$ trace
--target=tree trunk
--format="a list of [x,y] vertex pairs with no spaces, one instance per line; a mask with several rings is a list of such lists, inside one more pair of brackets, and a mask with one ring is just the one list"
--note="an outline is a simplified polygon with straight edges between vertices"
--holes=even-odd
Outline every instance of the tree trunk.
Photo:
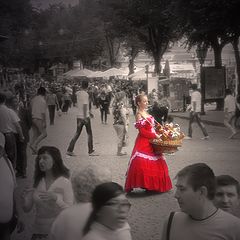
[[215,44],[217,45],[212,46],[214,51],[214,55],[215,67],[220,68],[222,67],[222,56],[221,58],[222,50],[222,46],[218,45],[220,44]]
[[154,52],[156,53],[153,53],[154,63],[155,64],[154,68],[154,72],[159,76],[161,72],[161,68],[160,63],[161,60],[160,55],[158,52]]
[[129,56],[129,66],[128,64],[129,70],[129,75],[133,74],[134,72],[134,61],[138,53],[138,49],[136,47],[132,46],[130,58]]
[[107,44],[107,47],[109,55],[109,62],[111,67],[113,67],[115,64],[114,48],[114,45],[112,39],[106,34],[105,36]]
[[238,45],[239,41],[239,36],[235,37],[232,43],[232,44],[234,51],[234,52],[236,63],[237,77],[236,84],[238,88],[237,89],[237,94],[240,95],[240,87],[239,83],[240,75],[240,57]]
[[[221,68],[222,66],[222,56],[221,58],[222,50],[223,46],[218,44],[214,44],[216,45],[212,46],[214,51],[214,55],[215,65],[216,68]],[[224,99],[218,99],[216,102],[216,110],[218,111],[222,111],[224,107]]]

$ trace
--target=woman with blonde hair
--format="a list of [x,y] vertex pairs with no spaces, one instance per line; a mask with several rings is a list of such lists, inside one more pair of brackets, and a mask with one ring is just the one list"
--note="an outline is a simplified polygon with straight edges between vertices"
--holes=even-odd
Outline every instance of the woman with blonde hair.
[[137,136],[128,167],[125,185],[125,191],[128,192],[132,191],[135,188],[140,188],[144,189],[148,191],[163,192],[169,191],[172,187],[171,180],[169,176],[168,169],[165,158],[162,154],[156,154],[153,149],[152,145],[149,140],[159,138],[161,137],[156,133],[155,128],[155,121],[153,117],[148,114],[147,110],[148,103],[148,99],[146,95],[138,95],[136,98],[136,104],[138,108],[136,116],[136,121],[135,126],[139,132]]

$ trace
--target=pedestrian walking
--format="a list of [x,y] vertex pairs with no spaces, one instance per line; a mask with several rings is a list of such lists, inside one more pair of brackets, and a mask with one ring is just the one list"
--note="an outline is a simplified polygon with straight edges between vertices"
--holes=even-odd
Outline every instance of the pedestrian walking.
[[[20,137],[19,138],[18,141],[22,142],[24,141],[24,137],[20,123],[20,120],[16,112],[12,109],[6,106],[6,97],[4,93],[0,93],[0,132],[4,133],[6,143],[5,146],[5,150],[9,159],[11,162],[14,168],[16,168],[17,150],[16,140],[16,136]],[[11,97],[13,96],[12,94]]]
[[87,91],[88,87],[88,81],[83,81],[82,84],[82,90],[81,90],[76,93],[77,99],[77,105],[78,109],[77,118],[77,128],[76,132],[69,145],[67,149],[67,155],[71,156],[75,156],[75,154],[73,151],[76,143],[82,131],[83,126],[87,127],[86,128],[87,133],[88,137],[88,152],[89,156],[96,156],[95,150],[93,148],[93,137],[90,118],[92,117],[90,100],[89,99],[89,95]]
[[197,84],[193,84],[192,87],[193,93],[192,91],[191,98],[191,103],[189,108],[190,112],[189,124],[188,131],[188,136],[187,136],[183,139],[192,139],[192,132],[193,134],[192,125],[194,121],[196,121],[203,133],[204,137],[200,139],[206,140],[209,139],[209,136],[205,127],[205,126],[202,121],[200,116],[201,108],[201,98],[202,98],[201,94],[197,89]]
[[55,113],[56,105],[58,110],[59,109],[59,105],[58,100],[56,95],[50,87],[49,92],[46,97],[46,102],[48,107],[49,115],[50,125],[54,125]]
[[37,153],[38,146],[41,141],[45,138],[47,137],[47,133],[46,114],[47,106],[45,98],[46,94],[46,90],[44,87],[40,87],[37,91],[37,95],[33,98],[31,102],[32,118],[32,127],[33,135],[30,143],[30,147],[32,151],[33,155]]
[[85,236],[81,240],[96,240],[100,239],[111,240],[131,240],[130,226],[127,221],[128,213],[130,209],[131,205],[127,199],[124,193],[122,186],[114,182],[109,182],[100,184],[96,187],[92,194],[92,203],[93,209],[84,228],[84,232]]
[[19,102],[17,98],[18,97],[13,97],[11,101],[11,104],[13,109],[17,114],[20,120],[19,122],[22,129],[22,131],[24,138],[22,142],[20,139],[19,134],[15,134],[17,148],[16,169],[16,176],[18,177],[25,178],[27,177],[26,172],[27,174],[27,145],[29,141],[29,130],[30,132],[32,122],[31,117],[31,111],[28,103]]
[[115,94],[115,98],[113,102],[113,116],[114,120],[113,122],[113,126],[117,134],[118,139],[117,150],[117,156],[123,156],[127,154],[126,152],[122,152],[122,149],[125,145],[126,147],[126,141],[128,137],[127,132],[128,134],[128,127],[129,123],[128,110],[126,106],[126,104],[124,104],[124,100],[125,94],[124,92],[119,92]]
[[138,95],[136,98],[136,103],[138,107],[135,126],[139,132],[135,142],[135,144],[129,163],[125,185],[125,191],[128,192],[132,191],[135,188],[140,188],[151,191],[160,192],[165,192],[169,191],[172,187],[171,179],[168,172],[168,168],[164,156],[161,154],[156,154],[153,149],[153,147],[149,140],[152,139],[158,139],[161,137],[156,132],[154,128],[155,124],[155,121],[153,117],[147,113],[146,109],[148,105],[148,99],[146,95]]
[[98,102],[99,102],[100,109],[101,119],[102,124],[107,124],[107,116],[109,112],[109,108],[110,100],[109,95],[104,91],[103,90],[100,94]]
[[226,96],[224,100],[224,124],[231,132],[231,136],[230,134],[229,139],[231,139],[238,133],[234,125],[233,119],[235,115],[236,111],[236,101],[233,95],[232,96],[232,92],[230,89],[226,89],[225,92]]

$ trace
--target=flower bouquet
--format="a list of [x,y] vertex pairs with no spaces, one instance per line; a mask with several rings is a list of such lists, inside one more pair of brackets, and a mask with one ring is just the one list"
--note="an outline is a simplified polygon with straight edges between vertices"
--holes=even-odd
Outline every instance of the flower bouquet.
[[153,139],[149,141],[152,143],[152,144],[154,151],[156,154],[163,153],[172,153],[176,152],[181,145],[182,145],[182,141],[184,137],[184,135],[182,131],[181,133],[180,126],[177,124],[169,123],[171,124],[167,124],[163,125],[157,124],[156,129],[155,127],[156,133],[160,135],[160,138],[158,139]]

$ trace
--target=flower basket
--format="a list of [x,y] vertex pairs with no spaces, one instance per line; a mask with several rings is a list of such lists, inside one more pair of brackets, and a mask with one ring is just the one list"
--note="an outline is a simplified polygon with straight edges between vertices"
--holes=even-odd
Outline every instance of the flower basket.
[[173,153],[177,151],[178,151],[178,147],[182,146],[182,139],[174,140],[167,140],[163,141],[162,139],[154,139],[149,141],[152,143],[153,149],[156,154],[165,153]]

